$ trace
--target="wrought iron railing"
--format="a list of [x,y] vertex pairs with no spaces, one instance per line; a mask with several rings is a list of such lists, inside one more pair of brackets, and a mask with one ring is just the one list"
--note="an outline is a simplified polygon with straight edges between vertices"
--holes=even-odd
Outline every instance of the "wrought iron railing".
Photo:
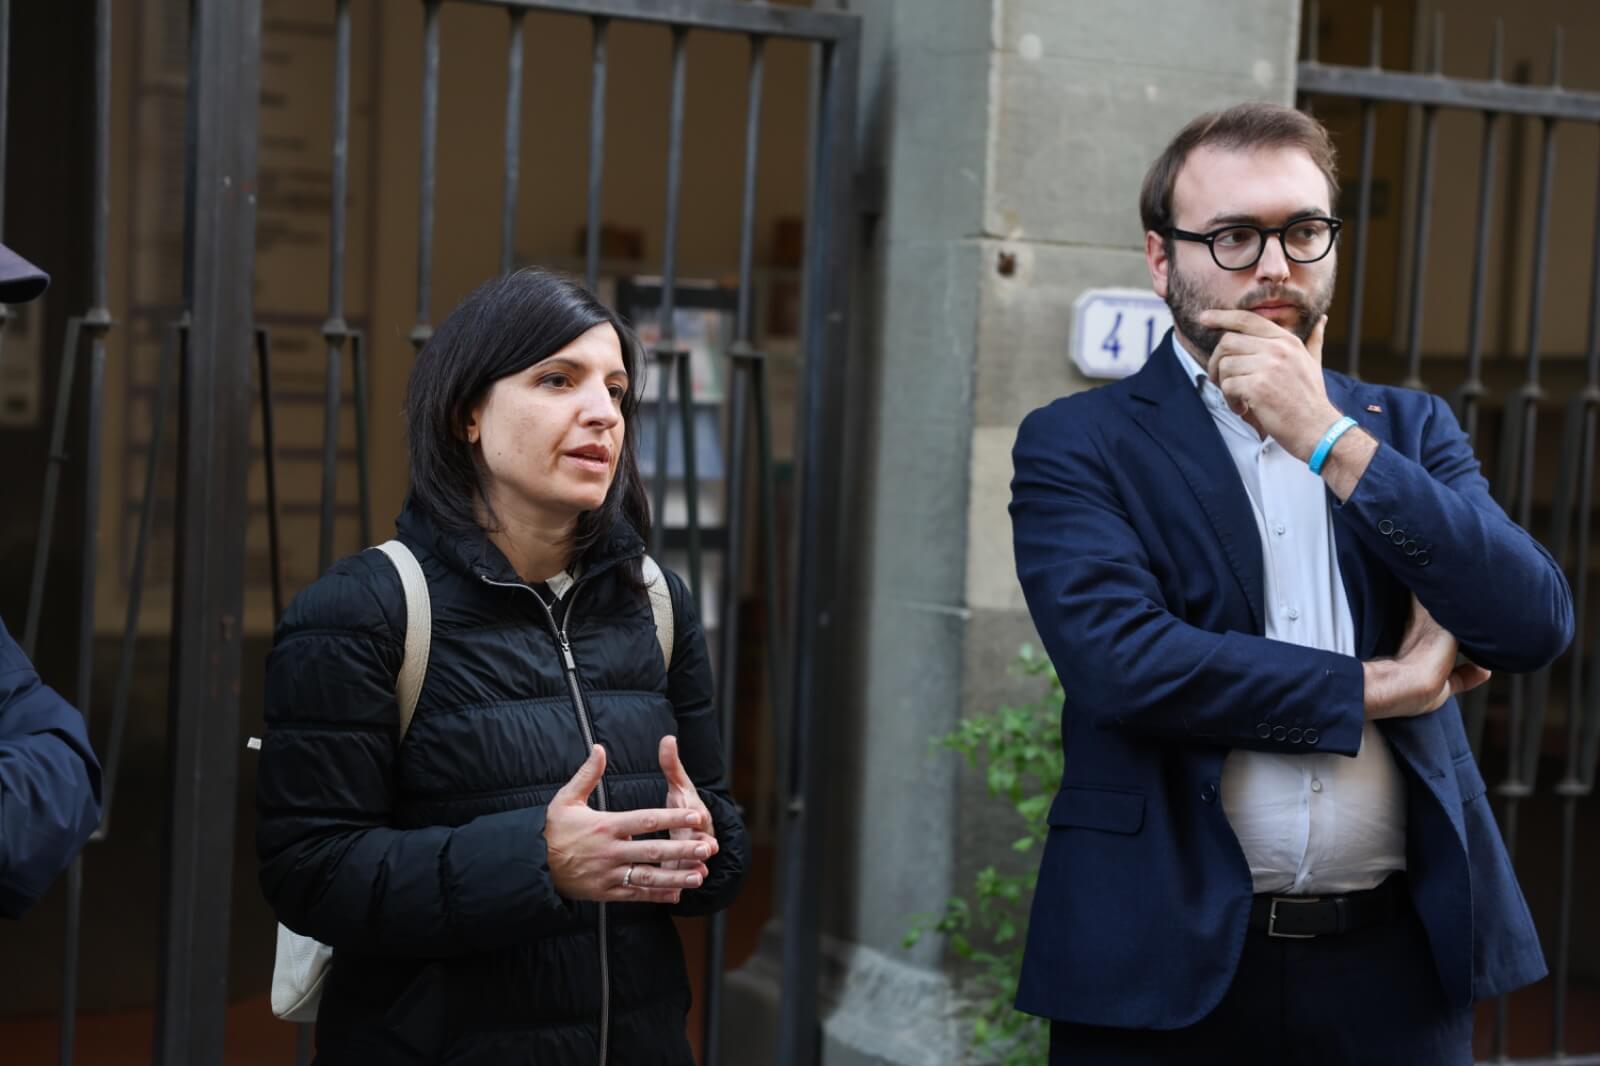
[[[1600,1064],[1600,1054],[1567,1054],[1572,959],[1578,807],[1594,790],[1600,730],[1600,648],[1590,614],[1597,414],[1600,410],[1600,214],[1596,219],[1587,342],[1582,379],[1565,397],[1551,396],[1544,364],[1545,309],[1556,149],[1562,130],[1600,126],[1600,94],[1561,88],[1562,37],[1558,28],[1552,46],[1549,85],[1537,86],[1502,81],[1503,31],[1497,22],[1482,80],[1442,74],[1445,39],[1442,15],[1434,20],[1426,72],[1381,69],[1382,10],[1373,8],[1366,67],[1333,65],[1319,61],[1319,5],[1313,0],[1306,7],[1306,55],[1296,74],[1303,107],[1334,96],[1360,101],[1360,155],[1355,180],[1356,216],[1351,225],[1346,371],[1360,377],[1367,334],[1363,329],[1379,108],[1385,104],[1408,105],[1419,117],[1408,250],[1411,265],[1405,305],[1402,384],[1423,388],[1423,328],[1430,320],[1426,302],[1440,112],[1450,110],[1477,112],[1482,122],[1470,295],[1466,303],[1466,349],[1456,361],[1461,379],[1452,392],[1453,406],[1468,437],[1483,453],[1486,416],[1498,416],[1498,454],[1482,456],[1497,500],[1516,521],[1539,537],[1567,572],[1575,596],[1577,627],[1571,651],[1554,665],[1531,675],[1499,679],[1468,694],[1462,708],[1475,754],[1483,761],[1492,698],[1503,717],[1507,769],[1495,787],[1506,846],[1516,860],[1522,807],[1537,787],[1548,711],[1558,703],[1566,716],[1559,740],[1560,777],[1551,786],[1561,809],[1559,896],[1554,942],[1550,1060],[1571,1064]],[[1539,178],[1536,186],[1527,332],[1519,358],[1522,383],[1497,396],[1485,380],[1484,322],[1488,296],[1496,169],[1502,160],[1501,129],[1516,117],[1539,120]],[[1534,508],[1541,405],[1565,400],[1559,466],[1549,507]],[[1508,999],[1502,996],[1495,1011],[1493,1061],[1507,1062],[1511,1029]],[[1552,673],[1566,675],[1559,700],[1551,697]]]

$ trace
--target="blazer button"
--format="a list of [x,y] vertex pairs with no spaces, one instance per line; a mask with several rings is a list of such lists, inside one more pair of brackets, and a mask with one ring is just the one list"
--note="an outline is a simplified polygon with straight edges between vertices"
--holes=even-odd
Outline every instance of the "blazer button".
[[1217,790],[1215,785],[1210,782],[1206,782],[1202,787],[1200,791],[1200,797],[1202,801],[1208,804],[1215,803],[1217,796]]
[[1384,519],[1379,522],[1377,527],[1380,533],[1386,536],[1390,535],[1395,529],[1394,523],[1388,519]]
[[1256,733],[1259,738],[1264,740],[1270,738],[1272,732],[1272,728],[1270,724],[1263,722],[1256,727]]
[[1273,728],[1272,733],[1272,739],[1276,741],[1282,741],[1286,739],[1287,733],[1286,727],[1280,725]]
[[1288,742],[1297,744],[1302,742],[1302,730],[1296,726],[1288,730],[1287,736]]
[[1414,539],[1408,539],[1402,546],[1402,551],[1407,556],[1415,556],[1418,551],[1418,547]]
[[1406,531],[1397,528],[1390,536],[1391,543],[1397,546],[1403,545],[1407,539]]
[[1313,745],[1317,745],[1319,738],[1318,730],[1314,728],[1305,728],[1303,735],[1303,739],[1306,744]]
[[1415,564],[1420,567],[1425,567],[1429,565],[1431,558],[1428,552],[1424,550],[1417,553],[1414,557]]

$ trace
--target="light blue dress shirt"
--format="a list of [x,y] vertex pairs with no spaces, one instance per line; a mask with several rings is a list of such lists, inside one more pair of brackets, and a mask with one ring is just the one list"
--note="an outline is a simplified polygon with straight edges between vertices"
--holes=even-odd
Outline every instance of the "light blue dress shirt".
[[[1405,869],[1405,784],[1391,751],[1374,722],[1367,721],[1358,756],[1279,754],[1233,749],[1225,759],[1221,781],[1221,801],[1250,867],[1255,892],[1301,894],[1348,892],[1374,887],[1390,872]],[[1251,504],[1262,548],[1266,638],[1354,656],[1356,650],[1353,622],[1338,563],[1327,489],[1305,464],[1232,411],[1222,393],[1173,332],[1174,349],[1208,409],[1238,471]]]

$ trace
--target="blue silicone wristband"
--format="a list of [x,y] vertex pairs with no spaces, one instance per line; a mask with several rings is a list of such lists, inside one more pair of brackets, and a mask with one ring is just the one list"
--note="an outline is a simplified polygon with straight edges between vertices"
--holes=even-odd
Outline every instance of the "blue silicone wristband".
[[1327,458],[1338,439],[1348,430],[1357,425],[1356,419],[1346,416],[1336,421],[1320,439],[1308,461],[1310,471],[1314,474],[1320,476]]

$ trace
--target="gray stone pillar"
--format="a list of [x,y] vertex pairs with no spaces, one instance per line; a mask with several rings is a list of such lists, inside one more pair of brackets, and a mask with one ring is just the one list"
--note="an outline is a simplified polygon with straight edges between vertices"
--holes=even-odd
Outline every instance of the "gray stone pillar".
[[[855,406],[862,437],[850,443],[864,470],[850,543],[859,544],[846,707],[832,721],[848,724],[830,738],[829,848],[824,878],[826,933],[822,996],[824,1065],[960,1063],[962,1027],[956,970],[936,937],[907,952],[899,946],[913,912],[937,912],[951,893],[969,894],[972,872],[1003,855],[1017,832],[953,755],[930,752],[929,743],[966,713],[995,706],[1011,689],[1004,668],[1034,634],[1014,577],[1008,515],[1011,444],[1020,418],[1049,398],[1089,386],[1069,366],[1072,301],[1091,285],[1147,286],[1136,197],[1145,169],[1178,128],[1197,112],[1250,98],[1291,99],[1299,0],[855,0],[866,22],[861,106],[864,166],[882,168],[883,209],[862,251]],[[754,960],[730,977],[725,1045],[731,1063],[764,1061],[779,992],[776,923]]]

